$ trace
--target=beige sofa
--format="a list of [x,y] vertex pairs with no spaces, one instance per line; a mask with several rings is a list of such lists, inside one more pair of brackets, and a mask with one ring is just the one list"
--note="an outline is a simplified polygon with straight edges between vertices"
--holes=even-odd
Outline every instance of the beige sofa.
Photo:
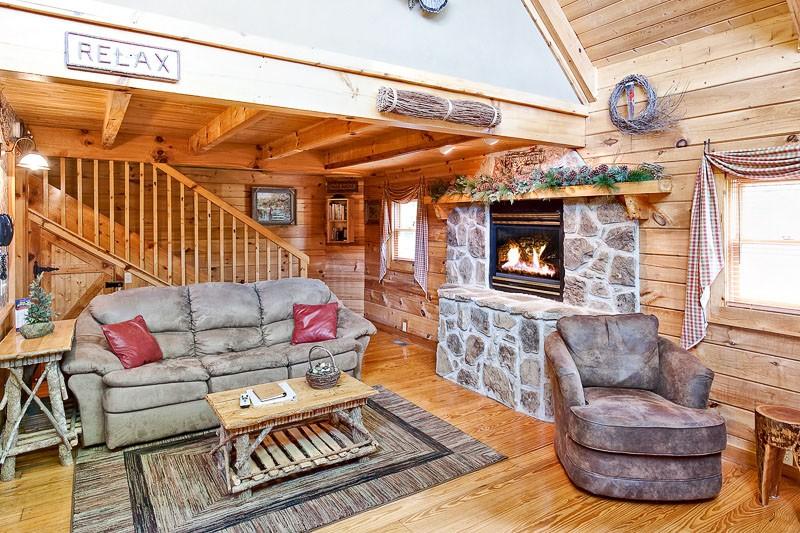
[[[338,300],[323,282],[311,279],[293,278],[247,284],[211,283],[177,287],[131,289],[96,297],[78,318],[74,347],[62,363],[68,386],[77,399],[82,419],[84,446],[106,442],[109,449],[213,427],[219,424],[203,397],[208,393],[301,376],[307,371],[309,349],[318,343],[332,351],[339,368],[360,378],[363,353],[376,329],[371,323],[343,306],[339,309],[337,339],[317,343],[291,345],[293,303],[320,304]],[[99,326],[131,319],[141,313],[164,353],[164,360],[125,370],[111,352]],[[325,356],[320,349],[313,356]]]

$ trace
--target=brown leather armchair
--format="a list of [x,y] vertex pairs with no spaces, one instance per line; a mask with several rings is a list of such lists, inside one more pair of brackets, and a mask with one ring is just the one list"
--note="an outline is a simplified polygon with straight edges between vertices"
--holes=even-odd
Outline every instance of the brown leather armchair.
[[546,361],[552,384],[556,430],[555,445],[557,456],[574,484],[594,494],[627,499],[672,501],[714,498],[721,489],[721,454],[727,441],[724,418],[706,408],[713,375],[697,358],[658,335],[658,321],[653,315],[633,314],[609,316],[576,316],[559,319],[556,330],[545,341]]

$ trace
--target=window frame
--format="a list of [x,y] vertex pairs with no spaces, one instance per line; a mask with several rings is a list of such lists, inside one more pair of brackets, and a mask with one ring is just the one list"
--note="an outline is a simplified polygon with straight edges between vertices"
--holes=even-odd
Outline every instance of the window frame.
[[[420,200],[411,200],[410,202],[400,203],[402,202],[391,201],[390,207],[391,211],[390,246],[389,268],[395,270],[406,272],[413,272],[414,262],[414,258],[398,257],[397,252],[398,232],[414,232],[415,238],[416,227],[408,228],[397,228],[396,223],[399,219],[399,213],[400,205],[411,203],[416,203]],[[416,241],[414,241],[414,254],[416,254]],[[414,224],[417,223],[415,218]]]
[[[800,315],[789,310],[768,309],[744,306],[740,303],[728,302],[728,280],[731,276],[730,270],[731,266],[730,253],[731,204],[733,193],[733,185],[731,179],[715,171],[715,179],[717,190],[723,192],[719,207],[725,263],[725,267],[711,286],[710,297],[708,305],[708,325],[719,325],[752,330],[757,330],[794,337],[800,337]],[[730,340],[733,346],[734,341]]]

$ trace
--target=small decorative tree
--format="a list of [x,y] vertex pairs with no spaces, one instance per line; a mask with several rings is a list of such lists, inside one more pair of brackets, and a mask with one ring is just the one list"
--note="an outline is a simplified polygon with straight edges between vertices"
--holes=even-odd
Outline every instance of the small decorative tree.
[[20,327],[20,333],[27,338],[37,338],[48,334],[53,331],[54,325],[52,321],[54,314],[52,308],[52,295],[43,289],[41,285],[42,277],[42,273],[29,285],[29,297],[31,301],[26,319],[26,324]]

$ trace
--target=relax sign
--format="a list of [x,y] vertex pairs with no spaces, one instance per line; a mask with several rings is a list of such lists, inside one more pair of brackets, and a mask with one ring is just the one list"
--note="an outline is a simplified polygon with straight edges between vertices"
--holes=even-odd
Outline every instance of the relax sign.
[[179,82],[179,51],[114,40],[66,32],[65,54],[66,66],[72,69],[117,74],[130,77],[153,79],[170,82]]

